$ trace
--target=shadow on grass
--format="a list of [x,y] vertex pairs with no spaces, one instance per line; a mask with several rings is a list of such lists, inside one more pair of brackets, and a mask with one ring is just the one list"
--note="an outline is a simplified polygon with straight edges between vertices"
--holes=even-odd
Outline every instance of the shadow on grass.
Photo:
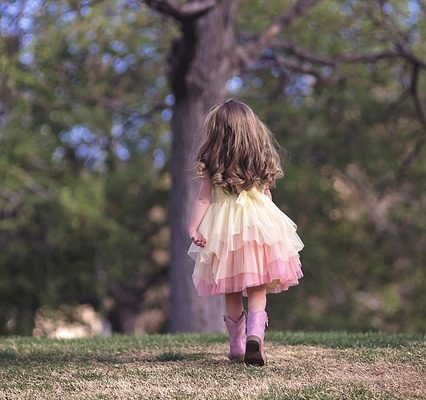
[[[72,340],[60,340],[12,337],[0,340],[0,365],[12,368],[17,367],[46,367],[66,364],[89,363],[101,363],[115,365],[130,363],[147,362],[168,363],[180,361],[195,362],[206,362],[213,365],[218,360],[214,360],[209,351],[210,344],[225,343],[229,340],[224,334],[165,334],[167,335],[125,336],[115,336],[108,338],[78,339]],[[387,334],[376,332],[357,333],[343,332],[285,332],[269,330],[266,333],[266,342],[277,345],[287,346],[304,345],[317,346],[325,348],[398,348],[408,346],[415,346],[422,350],[425,348],[425,337],[421,334]],[[224,352],[224,363],[228,361]]]
[[181,361],[186,360],[191,361],[204,359],[209,354],[205,353],[192,353],[170,352],[165,352],[160,354],[153,359],[153,361],[167,362],[174,361]]
[[55,352],[45,352],[33,351],[29,354],[17,354],[11,351],[4,351],[0,353],[0,364],[10,367],[14,366],[45,365],[55,365],[67,363],[97,362],[115,364],[122,364],[139,360],[146,361],[146,359],[143,359],[132,356],[93,354],[59,354]]
[[20,370],[24,369],[31,372],[31,369],[67,367],[72,365],[77,366],[88,366],[98,364],[102,364],[106,367],[113,367],[124,366],[131,363],[144,364],[183,365],[194,368],[203,368],[207,367],[218,368],[237,366],[244,366],[244,363],[231,362],[224,353],[222,358],[218,358],[207,352],[165,352],[158,354],[143,355],[103,354],[59,354],[55,352],[47,352],[33,351],[28,354],[18,354],[12,351],[4,351],[0,353],[0,364],[10,370]]
[[55,352],[41,351],[34,350],[27,354],[19,354],[11,350],[0,351],[0,364],[10,368],[28,366],[40,366],[40,367],[52,365],[56,366],[62,364],[73,363],[77,364],[82,363],[101,363],[114,365],[121,364],[125,364],[135,362],[165,362],[209,360],[209,353],[200,352],[196,353],[170,352],[166,352],[156,355],[142,355],[120,354],[93,354],[89,353],[83,354],[67,354]]

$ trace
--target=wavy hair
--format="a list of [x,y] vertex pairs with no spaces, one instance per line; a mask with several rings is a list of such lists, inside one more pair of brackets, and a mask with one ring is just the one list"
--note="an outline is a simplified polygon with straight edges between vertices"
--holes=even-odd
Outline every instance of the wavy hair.
[[281,166],[279,154],[279,146],[270,131],[245,103],[231,99],[221,103],[217,104],[211,108],[204,122],[203,130],[206,137],[205,141],[200,148],[197,157],[195,166],[198,176],[202,177],[207,174],[211,179],[213,184],[220,186],[227,194],[236,194],[243,190],[248,190],[254,187],[262,190],[275,186],[276,179],[284,175]]

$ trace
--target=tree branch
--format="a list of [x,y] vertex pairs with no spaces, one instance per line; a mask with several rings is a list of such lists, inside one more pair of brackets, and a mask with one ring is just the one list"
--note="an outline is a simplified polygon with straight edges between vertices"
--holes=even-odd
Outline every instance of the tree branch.
[[410,91],[419,120],[426,131],[426,114],[421,100],[418,93],[418,73],[420,65],[413,61],[413,68],[411,78]]
[[163,14],[168,15],[172,17],[181,23],[190,20],[194,20],[203,15],[209,11],[216,6],[218,0],[192,1],[187,2],[181,5],[176,4],[174,0],[139,0],[144,2],[150,8]]
[[[402,179],[410,165],[417,159],[426,141],[426,136],[423,132],[411,148],[407,150],[400,159],[396,171],[385,176],[377,185],[378,192],[380,197],[384,195],[384,189],[391,184],[394,184]],[[418,91],[419,69],[422,67],[418,64],[412,61],[412,69],[410,85],[408,91],[412,98],[417,116],[420,123],[424,130],[426,131],[426,113],[419,95]]]
[[293,21],[307,13],[307,11],[318,3],[323,0],[299,0],[294,6],[287,10],[268,27],[264,31],[257,39],[245,45],[237,48],[237,55],[239,59],[238,63],[241,69],[242,68],[250,63],[270,41],[291,24]]
[[[424,70],[425,62],[412,55],[411,52],[396,45],[396,50],[371,53],[354,53],[344,54],[327,57],[306,51],[298,48],[292,44],[281,40],[278,45],[274,42],[275,48],[280,48],[295,58],[287,58],[281,54],[277,54],[272,50],[262,55],[261,59],[267,62],[271,61],[277,66],[299,73],[314,76],[318,81],[322,81],[328,83],[338,83],[342,81],[344,77],[323,77],[318,69],[315,68],[315,64],[334,68],[343,63],[374,63],[384,59],[390,59],[399,58],[409,63],[412,67],[410,83],[409,87],[404,93],[410,95],[413,102],[417,118],[424,131],[426,131],[426,112],[418,91],[420,71]],[[418,157],[426,141],[426,135],[423,133],[413,145],[401,156],[396,171],[386,176],[376,185],[379,200],[385,194],[384,189],[390,185],[400,181],[409,167]],[[270,67],[267,63],[263,67]]]
[[275,49],[281,49],[301,60],[310,62],[326,66],[334,67],[342,63],[374,62],[384,59],[401,58],[406,58],[405,54],[397,51],[387,51],[368,53],[357,53],[339,54],[329,57],[324,56],[301,49],[289,42],[282,40],[271,42],[271,46]]
[[[388,13],[385,13],[384,8],[385,3],[383,0],[379,0],[377,4],[374,2],[368,2],[368,7],[367,8],[369,16],[376,26],[388,31],[393,39],[394,46],[401,55],[406,59],[420,66],[421,68],[426,69],[426,62],[420,59],[408,50],[410,42],[412,39],[412,32],[408,31],[402,31],[398,23],[393,16]],[[380,14],[382,18],[380,19],[376,17],[373,10],[377,5],[379,6]]]
[[310,75],[316,78],[317,82],[332,84],[336,84],[341,82],[345,78],[338,76],[330,77],[326,77],[322,75],[320,71],[308,64],[298,61],[287,59],[281,55],[278,55],[273,53],[271,54],[262,56],[260,60],[268,61],[272,61],[273,65],[281,68],[296,72],[301,74]]

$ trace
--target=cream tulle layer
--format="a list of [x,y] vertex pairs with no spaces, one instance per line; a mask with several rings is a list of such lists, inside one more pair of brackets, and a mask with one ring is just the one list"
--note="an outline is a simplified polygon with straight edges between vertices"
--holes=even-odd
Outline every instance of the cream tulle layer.
[[246,287],[266,285],[267,293],[278,293],[298,284],[298,280],[303,276],[298,253],[304,246],[296,231],[296,224],[289,218],[265,195],[256,189],[241,192],[238,196],[227,195],[219,189],[215,189],[215,201],[211,203],[198,229],[207,241],[205,247],[201,248],[192,243],[187,253],[195,260],[195,265],[192,278],[197,291],[200,296],[242,291],[244,296],[247,296]]

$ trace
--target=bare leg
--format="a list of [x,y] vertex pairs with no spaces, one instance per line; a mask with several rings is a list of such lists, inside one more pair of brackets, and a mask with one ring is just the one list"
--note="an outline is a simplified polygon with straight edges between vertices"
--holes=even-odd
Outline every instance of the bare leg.
[[235,292],[233,293],[229,293],[225,294],[225,303],[226,315],[230,317],[234,322],[237,322],[241,315],[243,310],[242,292]]
[[254,287],[251,287],[247,288],[248,302],[248,309],[253,312],[265,310],[266,306],[266,287],[264,286],[258,286]]

